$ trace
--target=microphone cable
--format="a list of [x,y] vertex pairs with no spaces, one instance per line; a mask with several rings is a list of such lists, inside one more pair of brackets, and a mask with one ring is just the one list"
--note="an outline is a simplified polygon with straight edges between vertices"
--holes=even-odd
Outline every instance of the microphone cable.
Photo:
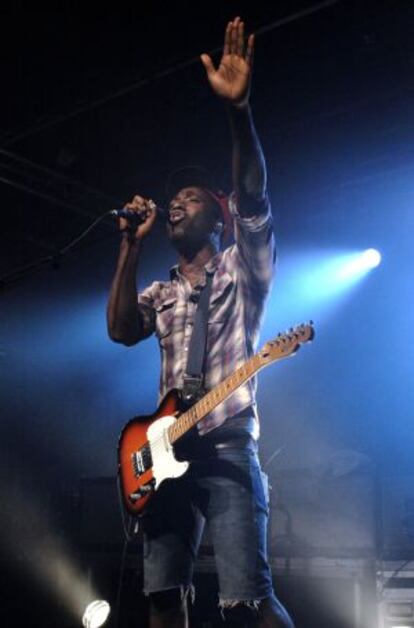
[[[63,257],[72,250],[98,225],[110,216],[117,215],[113,212],[123,211],[121,210],[110,210],[96,218],[88,225],[86,229],[73,239],[65,246],[56,250],[56,252],[36,260],[0,277],[0,290],[4,290],[10,285],[16,282],[31,272],[49,264],[54,268],[58,268]],[[161,209],[158,214],[163,215],[164,211]]]

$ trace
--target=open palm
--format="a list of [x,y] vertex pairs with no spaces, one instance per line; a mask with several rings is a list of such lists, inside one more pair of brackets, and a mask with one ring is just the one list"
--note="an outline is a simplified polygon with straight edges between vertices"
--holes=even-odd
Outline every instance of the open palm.
[[244,23],[237,17],[233,22],[229,22],[226,29],[223,53],[220,63],[217,69],[208,55],[202,54],[201,59],[206,70],[208,79],[214,92],[220,97],[235,105],[243,105],[247,102],[249,97],[254,45],[254,35],[250,35],[246,45],[244,35]]

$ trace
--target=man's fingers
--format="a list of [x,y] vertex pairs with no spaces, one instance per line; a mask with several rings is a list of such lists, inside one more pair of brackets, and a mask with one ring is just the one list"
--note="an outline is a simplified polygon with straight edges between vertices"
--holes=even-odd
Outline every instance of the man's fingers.
[[255,38],[254,34],[251,34],[248,39],[247,45],[246,56],[246,62],[249,66],[251,68],[253,64],[254,54],[254,42]]
[[138,195],[135,195],[130,202],[126,203],[124,207],[125,209],[134,210],[138,210],[147,208],[150,201]]
[[131,204],[137,207],[139,207],[146,203],[146,199],[138,195],[134,195],[133,200],[132,198]]
[[227,55],[230,54],[230,48],[231,42],[230,44],[232,27],[232,22],[228,22],[225,33],[224,45],[223,50],[223,55]]
[[244,24],[241,20],[238,24],[237,33],[237,53],[239,56],[243,56],[244,50]]
[[236,17],[232,24],[232,27],[230,35],[230,54],[237,54],[237,48],[238,30],[238,26],[240,19],[239,17]]
[[214,65],[210,56],[206,54],[202,54],[200,58],[206,70],[208,76],[211,76],[216,71]]

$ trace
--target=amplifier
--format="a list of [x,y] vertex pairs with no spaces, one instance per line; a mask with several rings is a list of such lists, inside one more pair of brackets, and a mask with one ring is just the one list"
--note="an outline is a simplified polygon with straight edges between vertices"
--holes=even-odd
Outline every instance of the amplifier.
[[414,475],[399,476],[390,476],[382,478],[382,495],[381,493],[382,520],[381,541],[383,558],[390,560],[402,558],[403,559],[414,558]]
[[276,473],[269,479],[271,487],[270,496],[270,513],[269,546],[271,555],[280,556],[302,556],[375,557],[377,547],[377,508],[375,475],[372,471],[358,467],[350,472],[336,474],[321,468],[288,470]]
[[379,624],[380,628],[394,628],[399,627],[410,628],[414,628],[414,561],[408,560],[397,561],[383,561],[378,564],[377,571],[377,586],[379,605]]

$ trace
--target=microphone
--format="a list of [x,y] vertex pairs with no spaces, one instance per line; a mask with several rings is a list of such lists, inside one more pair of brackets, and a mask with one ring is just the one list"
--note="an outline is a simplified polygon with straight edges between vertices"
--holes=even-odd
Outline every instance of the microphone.
[[[108,212],[111,215],[117,218],[123,218],[135,224],[142,224],[146,219],[148,215],[148,210],[144,209],[138,212],[123,208],[124,209],[113,209]],[[164,219],[168,219],[168,210],[162,208],[157,205],[156,209],[159,216]]]

